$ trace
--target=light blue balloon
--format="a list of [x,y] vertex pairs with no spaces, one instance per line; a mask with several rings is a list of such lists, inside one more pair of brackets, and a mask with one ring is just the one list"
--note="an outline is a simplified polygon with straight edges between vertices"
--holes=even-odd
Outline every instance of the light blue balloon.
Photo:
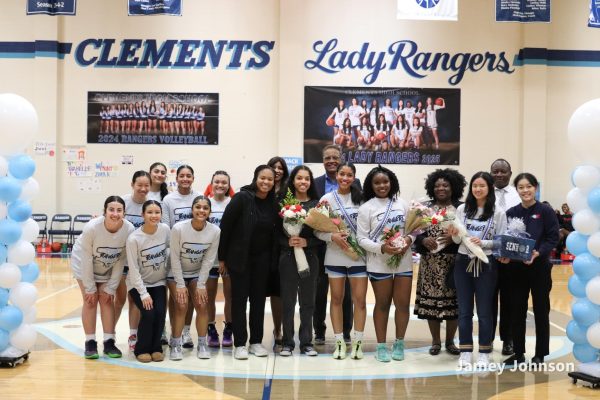
[[1,244],[0,245],[0,264],[5,263],[7,258],[7,248],[5,245]]
[[587,197],[587,201],[590,208],[596,213],[600,213],[600,188],[596,187],[590,191]]
[[581,280],[586,282],[600,273],[600,260],[596,257],[591,254],[586,252],[581,254],[577,256],[573,262],[573,269],[574,273],[578,275]]
[[8,164],[10,174],[14,177],[22,180],[27,179],[33,175],[36,169],[35,161],[29,156],[24,154],[22,154],[14,157],[9,160],[9,166]]
[[[21,273],[21,281],[24,282],[34,283],[38,278],[40,273],[39,267],[37,263],[33,262],[30,263],[22,267],[20,267]],[[585,287],[584,289],[584,296],[585,294]]]
[[10,332],[20,326],[23,320],[23,314],[19,308],[9,305],[8,305],[0,309],[0,328]]
[[0,177],[0,199],[9,203],[15,201],[21,194],[22,187],[20,181],[10,176]]
[[18,199],[8,205],[8,216],[13,220],[19,222],[23,222],[30,218],[32,212],[32,208],[28,201],[20,200],[22,199]]
[[580,326],[587,327],[600,320],[600,307],[592,303],[586,298],[582,299],[578,299],[572,307],[572,314],[573,318]]
[[575,358],[579,361],[583,363],[593,362],[598,360],[598,350],[588,344],[575,344],[573,347],[573,354]]
[[580,233],[576,231],[570,233],[567,237],[566,242],[567,248],[569,252],[577,256],[583,253],[587,252],[587,243],[589,236]]
[[0,244],[7,245],[13,244],[19,240],[21,236],[22,232],[21,226],[18,222],[8,219],[0,220]]
[[8,289],[2,288],[0,288],[0,308],[6,306],[8,302],[10,294]]
[[575,297],[580,298],[586,298],[586,286],[587,282],[582,281],[577,275],[573,275],[569,278],[568,285],[568,289],[571,294]]
[[571,320],[568,324],[566,328],[566,333],[568,338],[575,344],[589,344],[586,335],[586,329],[582,329],[575,320]]
[[0,352],[4,351],[8,346],[10,341],[10,337],[8,332],[2,329],[0,329]]

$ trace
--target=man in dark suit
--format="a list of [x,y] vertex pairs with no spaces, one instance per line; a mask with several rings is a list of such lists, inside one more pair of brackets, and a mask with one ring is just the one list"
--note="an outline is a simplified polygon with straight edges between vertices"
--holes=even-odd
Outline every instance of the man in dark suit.
[[[324,262],[326,247],[324,244],[319,252],[319,277],[317,287],[313,320],[315,335],[314,343],[318,345],[325,343],[327,300],[329,286],[328,277],[325,272]],[[323,163],[325,170],[325,174],[314,179],[314,182],[319,198],[325,194],[337,189],[338,185],[336,179],[337,169],[341,162],[341,151],[339,147],[335,145],[328,145],[323,148]],[[353,311],[350,282],[346,278],[345,289],[345,293],[342,306],[343,310],[343,333],[345,342],[350,343],[351,339],[350,335],[353,323]],[[360,189],[360,182],[357,178],[354,182]]]

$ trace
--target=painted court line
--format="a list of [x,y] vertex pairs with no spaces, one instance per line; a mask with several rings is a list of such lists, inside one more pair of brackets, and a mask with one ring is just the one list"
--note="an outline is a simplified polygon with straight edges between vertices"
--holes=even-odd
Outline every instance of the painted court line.
[[77,287],[77,284],[72,284],[72,285],[57,291],[38,299],[36,303],[39,303],[53,297],[57,295],[65,292]]

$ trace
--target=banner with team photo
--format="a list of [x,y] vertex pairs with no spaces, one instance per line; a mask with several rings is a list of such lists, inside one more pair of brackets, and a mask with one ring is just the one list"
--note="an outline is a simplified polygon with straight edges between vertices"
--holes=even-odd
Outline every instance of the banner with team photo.
[[590,10],[588,22],[588,27],[599,28],[600,28],[600,0],[590,0]]
[[397,19],[414,20],[435,20],[458,21],[458,0],[397,0]]
[[524,23],[545,22],[550,22],[551,17],[550,10],[550,6],[551,0],[496,0],[496,22],[520,22]]
[[76,0],[45,0],[41,1],[37,0],[27,0],[26,9],[26,14],[29,15],[41,14],[54,15],[76,15]]
[[322,163],[322,147],[334,143],[341,146],[344,160],[359,164],[403,164],[458,165],[460,153],[460,89],[410,88],[321,87],[306,85],[304,93],[304,163]]
[[181,16],[182,10],[182,0],[128,0],[128,16],[135,16],[158,15],[164,15]]
[[88,122],[87,143],[190,145],[218,145],[219,117],[219,93],[119,92],[88,92]]

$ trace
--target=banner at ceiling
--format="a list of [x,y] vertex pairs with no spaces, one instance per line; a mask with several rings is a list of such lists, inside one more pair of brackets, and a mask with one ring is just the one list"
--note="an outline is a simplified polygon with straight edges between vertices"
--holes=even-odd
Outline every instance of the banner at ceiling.
[[460,153],[460,89],[412,88],[321,87],[306,85],[304,93],[304,163],[322,163],[322,150],[326,145],[335,144],[342,148],[343,160],[359,164],[405,164],[458,165]]
[[590,0],[590,10],[588,22],[588,27],[600,28],[600,0]]
[[458,0],[398,0],[397,5],[397,19],[416,20],[437,20],[458,21]]
[[158,15],[168,15],[181,16],[182,12],[182,0],[128,0],[128,16],[135,16]]
[[496,0],[496,22],[520,22],[524,23],[541,22],[550,22],[551,18],[550,9],[551,0]]
[[27,15],[43,14],[52,15],[76,15],[76,0],[46,0],[42,1],[36,0],[27,0],[26,11]]
[[126,144],[213,145],[218,144],[219,118],[219,93],[174,93],[156,92],[152,93],[114,92],[88,92],[88,114],[87,143]]

